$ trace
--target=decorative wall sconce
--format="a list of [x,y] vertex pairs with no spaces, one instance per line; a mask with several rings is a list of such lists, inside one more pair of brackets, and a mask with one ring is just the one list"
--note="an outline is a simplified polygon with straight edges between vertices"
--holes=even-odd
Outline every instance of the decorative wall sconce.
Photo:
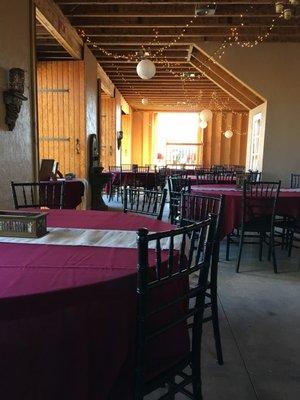
[[3,92],[3,98],[6,108],[6,113],[5,122],[9,129],[9,131],[13,131],[14,127],[15,127],[16,121],[21,110],[22,102],[28,100],[24,95],[24,91],[25,73],[23,69],[17,68],[12,68],[9,72],[9,89]]

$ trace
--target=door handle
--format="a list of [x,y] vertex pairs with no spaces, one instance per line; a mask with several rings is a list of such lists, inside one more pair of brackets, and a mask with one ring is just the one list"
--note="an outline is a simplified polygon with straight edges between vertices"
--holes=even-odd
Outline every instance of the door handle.
[[76,140],[76,144],[75,148],[76,150],[76,154],[80,154],[81,150],[80,141],[81,140],[77,138]]

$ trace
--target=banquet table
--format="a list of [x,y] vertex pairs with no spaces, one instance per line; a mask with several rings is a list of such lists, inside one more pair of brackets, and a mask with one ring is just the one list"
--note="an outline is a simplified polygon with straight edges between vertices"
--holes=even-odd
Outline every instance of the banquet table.
[[[38,243],[14,243],[0,236],[0,382],[1,398],[12,400],[51,400],[55,399],[74,400],[126,399],[125,391],[130,390],[133,378],[134,362],[135,319],[136,311],[137,247],[124,247],[120,244],[102,246],[92,241],[96,231],[108,231],[114,235],[132,236],[141,226],[153,231],[169,230],[172,225],[150,218],[116,212],[62,210],[49,210],[48,218],[49,238],[55,229],[74,233],[81,229],[90,239],[90,244],[41,244],[41,238]],[[148,356],[151,370],[158,371],[162,363],[171,364],[177,356],[189,350],[188,332],[178,325],[170,340],[174,340],[174,346],[161,348],[160,342],[153,343]],[[154,294],[157,301],[167,302],[171,292],[182,290],[177,283],[165,291]],[[153,250],[148,261],[154,264],[155,255]],[[166,338],[161,337],[162,344]]]
[[[242,212],[243,190],[238,188],[234,185],[224,184],[226,185],[192,185],[192,193],[208,196],[218,196],[223,195],[224,199],[224,219],[221,224],[221,230],[220,234],[222,238],[231,233],[234,229],[240,227],[242,220]],[[287,215],[296,218],[300,218],[300,189],[281,189],[278,197],[276,213],[280,215]]]

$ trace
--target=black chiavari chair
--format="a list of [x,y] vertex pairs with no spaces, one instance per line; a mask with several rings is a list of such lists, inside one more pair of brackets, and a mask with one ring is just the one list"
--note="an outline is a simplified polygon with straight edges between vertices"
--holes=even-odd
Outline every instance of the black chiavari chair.
[[210,310],[212,314],[204,316],[203,322],[207,322],[212,321],[216,351],[218,362],[221,366],[223,363],[223,358],[221,340],[219,325],[218,308],[217,280],[218,272],[220,237],[220,225],[224,216],[224,200],[223,196],[215,197],[211,197],[200,195],[196,195],[187,193],[183,193],[181,203],[180,222],[180,226],[185,226],[205,220],[211,215],[215,215],[215,233],[214,238],[213,253],[211,261],[210,277],[206,292],[206,297],[207,301],[205,306],[206,310]]
[[300,174],[296,174],[292,173],[290,179],[290,187],[293,188],[300,188]]
[[[174,399],[176,394],[180,392],[192,399],[202,400],[201,365],[201,349],[202,325],[205,303],[205,295],[212,253],[212,244],[214,236],[214,220],[212,216],[209,220],[174,230],[150,234],[147,229],[139,229],[138,234],[138,243],[137,326],[136,355],[134,400],[142,400],[148,394],[163,386],[167,386],[167,393],[159,398],[163,399]],[[174,345],[174,337],[180,334],[180,344]],[[151,363],[153,356],[158,357],[158,365]],[[171,351],[172,358],[165,356]],[[187,387],[192,383],[192,391]],[[188,334],[189,329],[191,334],[191,340]],[[180,378],[180,383],[174,378]],[[164,362],[168,358],[168,363]]]
[[[269,251],[268,254],[268,260],[272,257],[274,272],[277,273],[277,263],[275,253],[275,214],[276,206],[281,184],[281,181],[277,182],[249,182],[245,181],[243,188],[243,210],[242,223],[239,229],[239,248],[236,266],[236,272],[239,272],[242,252],[244,244],[259,244],[259,260],[262,260],[263,243],[268,240]],[[227,235],[227,260],[229,257],[230,245],[234,240],[234,235]],[[252,239],[259,238],[258,243],[252,240],[248,242],[245,241],[246,236]],[[250,236],[246,234],[250,232]]]
[[198,171],[198,169],[195,174],[196,176],[196,183],[197,185],[206,184],[214,184],[216,178],[215,178],[217,173],[209,171],[209,172],[201,170],[202,171]]
[[123,171],[121,166],[109,166],[109,171],[112,175],[110,176],[112,176],[111,180],[109,184],[109,197],[108,201],[111,201],[112,199],[115,195],[116,193],[117,199],[117,201],[120,195],[122,198],[123,186],[124,186]]
[[12,181],[11,184],[13,198],[15,209],[35,208],[39,208],[43,207],[51,209],[64,209],[65,191],[65,181],[58,181],[23,183],[17,183]]
[[168,186],[170,203],[169,204],[169,217],[172,224],[179,222],[178,219],[180,211],[180,207],[181,197],[182,192],[191,192],[191,180],[188,178],[169,176],[168,179]]
[[215,174],[215,183],[218,184],[234,184],[236,180],[236,173],[231,171],[220,171]]
[[159,220],[163,219],[162,218],[167,195],[167,191],[165,188],[163,191],[153,190],[146,190],[142,189],[130,188],[126,187],[124,191],[124,213],[130,212],[140,214],[147,215],[155,217]]

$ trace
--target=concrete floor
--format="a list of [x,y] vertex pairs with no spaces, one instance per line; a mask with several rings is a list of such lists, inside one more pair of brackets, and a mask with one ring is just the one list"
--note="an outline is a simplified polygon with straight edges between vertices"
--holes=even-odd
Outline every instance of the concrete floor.
[[[290,260],[285,252],[278,248],[277,253],[279,273],[274,275],[272,265],[266,259],[266,248],[263,262],[258,262],[258,246],[246,245],[239,274],[235,273],[235,262],[237,251],[237,246],[232,245],[231,256],[231,261],[225,262],[225,245],[222,243],[219,268],[219,279],[220,321],[224,359],[224,366],[219,366],[216,361],[212,330],[210,323],[204,325],[202,365],[203,391],[204,400],[300,400],[300,251],[295,249]],[[120,204],[110,203],[115,209],[120,209]],[[176,400],[186,399],[183,395],[177,395]],[[157,398],[155,394],[147,397],[152,400]]]

